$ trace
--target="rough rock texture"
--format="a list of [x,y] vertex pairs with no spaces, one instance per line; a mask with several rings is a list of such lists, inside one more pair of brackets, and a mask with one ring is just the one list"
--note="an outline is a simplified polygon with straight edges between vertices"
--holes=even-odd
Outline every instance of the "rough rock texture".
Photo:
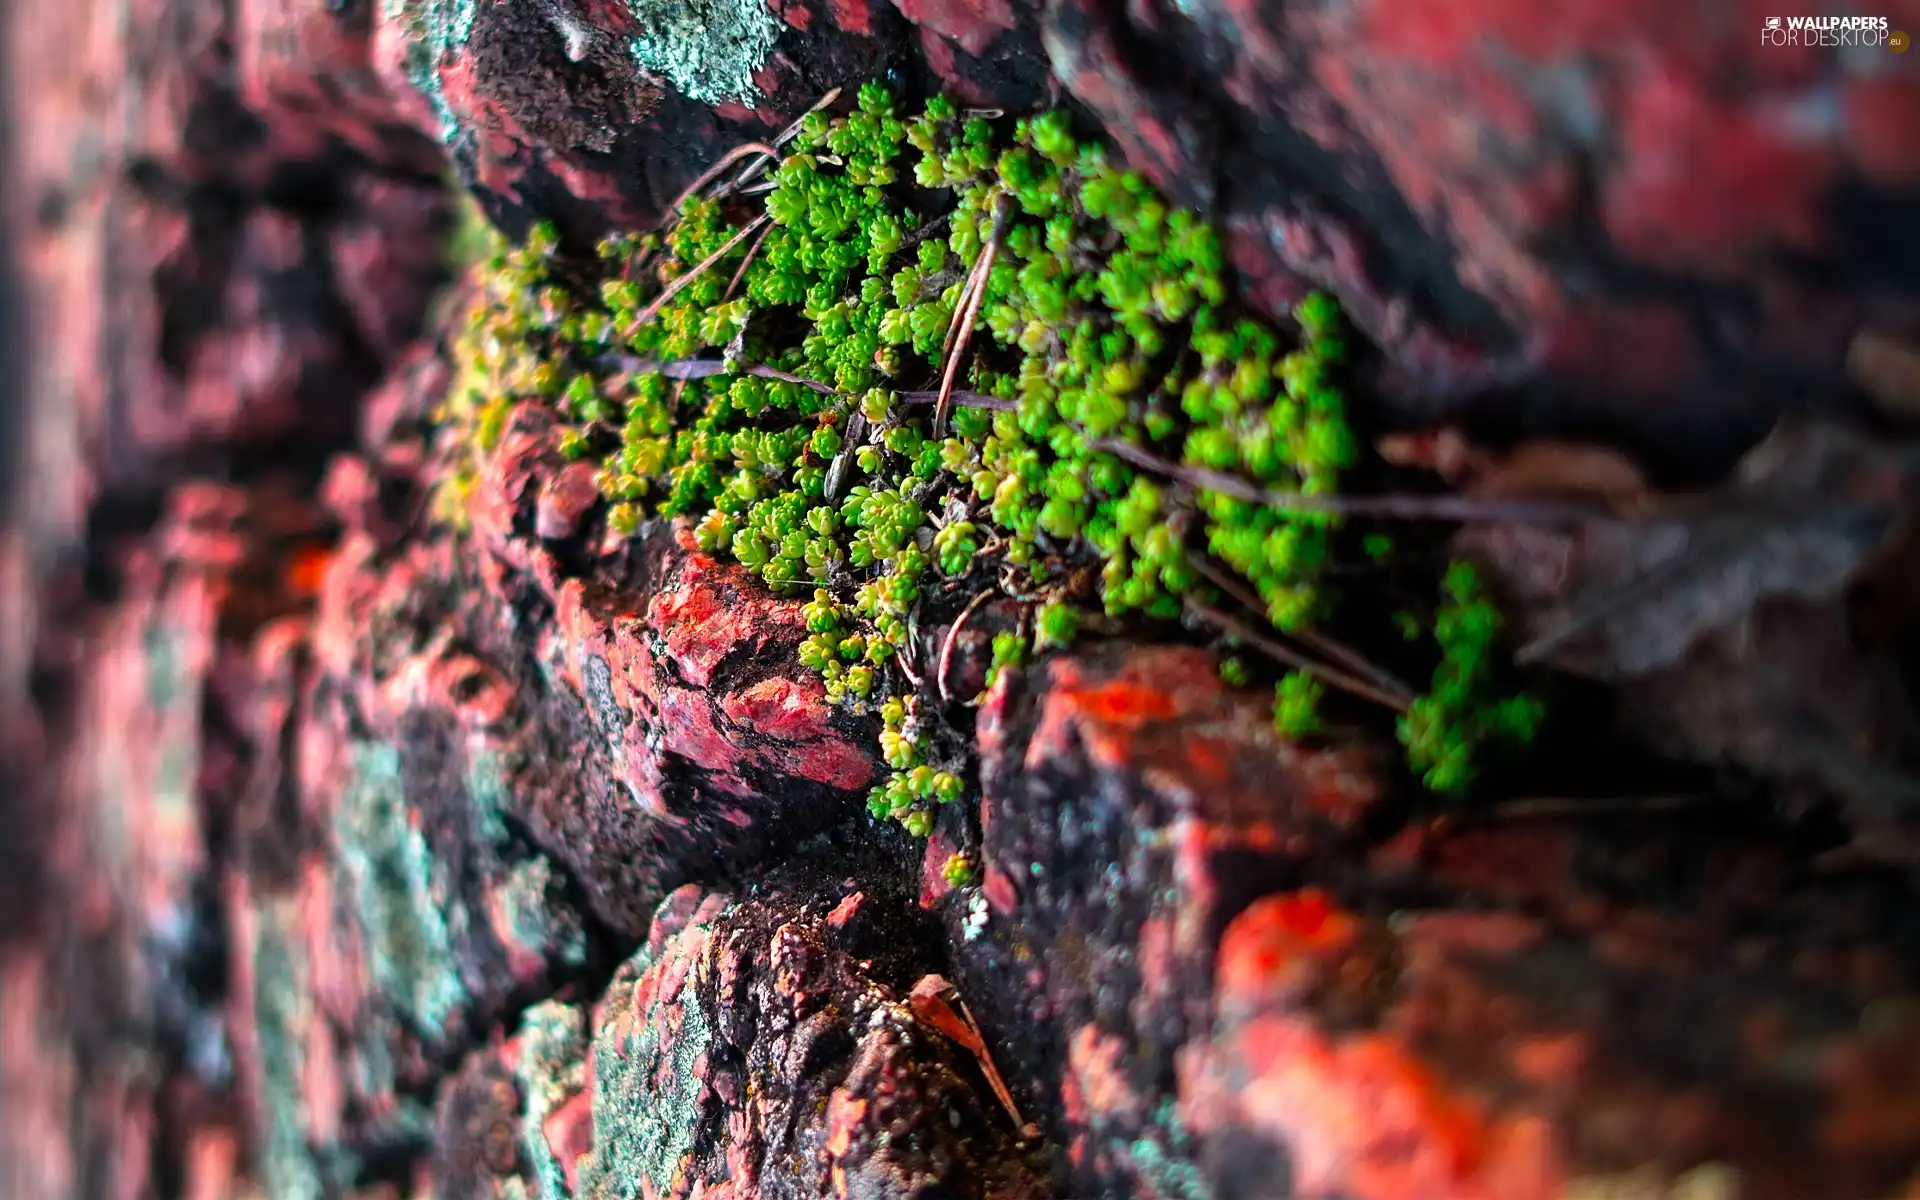
[[[1438,819],[1409,816],[1377,746],[1305,751],[1274,736],[1265,699],[1228,690],[1201,650],[1112,642],[1008,671],[978,713],[949,713],[978,752],[980,800],[947,807],[924,846],[865,813],[876,729],[833,709],[795,658],[801,615],[664,524],[610,540],[591,472],[560,457],[544,413],[524,406],[480,466],[461,535],[425,520],[443,446],[431,419],[450,375],[429,306],[446,218],[436,139],[498,217],[559,216],[572,237],[655,216],[725,146],[776,133],[828,89],[875,75],[1016,108],[1064,96],[1162,183],[1224,219],[1253,294],[1277,308],[1312,283],[1332,286],[1379,344],[1382,395],[1401,418],[1495,408],[1508,427],[1614,431],[1699,466],[1743,443],[1781,406],[1852,404],[1839,364],[1856,328],[1914,319],[1920,106],[1912,59],[1758,47],[1759,18],[1703,6],[1110,5],[937,0],[660,4],[605,0],[187,5],[33,5],[7,13],[19,147],[5,183],[32,225],[11,248],[31,293],[33,506],[12,505],[0,550],[0,670],[32,719],[6,720],[0,823],[0,1190],[23,1196],[868,1197],[1873,1198],[1920,1195],[1920,911],[1907,876],[1821,857],[1842,835],[1731,803],[1545,804]],[[979,609],[952,669],[970,695],[1013,602]],[[958,850],[977,868],[957,887],[943,869]]]
[[[1766,44],[1761,9],[1704,4],[1404,5],[1368,0],[1316,4],[999,2],[789,3],[704,4],[706,29],[671,26],[672,4],[527,0],[480,6],[413,0],[382,23],[383,63],[396,86],[417,91],[463,172],[502,213],[557,215],[580,237],[611,221],[652,220],[698,171],[732,144],[773,134],[829,90],[889,71],[900,86],[1019,111],[1052,94],[1073,103],[1166,191],[1222,220],[1254,295],[1279,310],[1311,286],[1329,287],[1383,351],[1378,382],[1397,418],[1477,416],[1510,433],[1543,428],[1625,438],[1664,466],[1702,469],[1758,437],[1783,408],[1858,406],[1844,369],[1849,342],[1861,328],[1914,329],[1920,313],[1920,64],[1881,45],[1826,48]],[[1920,7],[1897,2],[1880,10],[1894,30],[1920,28]],[[633,39],[664,24],[671,55]]]
[[253,641],[264,622],[311,605],[311,548],[333,538],[331,524],[310,499],[324,456],[354,439],[360,399],[423,329],[451,211],[434,142],[404,121],[367,66],[369,21],[322,5],[20,4],[4,13],[6,273],[20,300],[0,307],[10,357],[0,393],[7,456],[0,568],[0,815],[0,966],[11,1024],[0,1051],[8,1117],[0,1137],[0,1190],[12,1195],[222,1194],[247,1170],[226,1021],[225,866],[253,747],[235,718],[250,719]]

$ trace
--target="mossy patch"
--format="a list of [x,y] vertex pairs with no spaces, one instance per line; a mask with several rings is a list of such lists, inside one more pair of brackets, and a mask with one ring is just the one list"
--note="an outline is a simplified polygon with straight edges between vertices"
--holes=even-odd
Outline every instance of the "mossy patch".
[[[1263,320],[1233,299],[1216,231],[1072,133],[1063,113],[997,123],[936,97],[916,119],[899,116],[885,87],[866,85],[853,112],[807,117],[760,201],[690,198],[664,232],[607,238],[597,264],[562,262],[551,227],[491,260],[462,340],[456,416],[469,454],[490,447],[512,402],[539,397],[563,416],[559,453],[600,462],[608,531],[628,537],[650,516],[688,519],[701,549],[736,560],[779,592],[809,596],[800,662],[821,676],[830,701],[881,720],[880,752],[894,773],[870,795],[870,809],[924,835],[938,807],[966,795],[972,768],[963,742],[934,737],[946,682],[913,672],[911,632],[929,600],[1008,593],[1027,606],[1021,627],[995,636],[989,680],[1088,634],[1141,626],[1210,631],[1231,652],[1236,683],[1272,686],[1276,729],[1290,738],[1320,737],[1333,693],[1382,694],[1308,650],[1340,613],[1341,579],[1404,574],[1384,533],[1325,504],[1364,460],[1342,393],[1351,336],[1331,299],[1311,295],[1285,323]],[[1436,791],[1464,790],[1483,746],[1531,737],[1539,706],[1527,697],[1502,699],[1493,643],[1498,615],[1456,569],[1437,608],[1441,664],[1430,695],[1390,694],[1414,767]],[[1265,643],[1269,656],[1294,668],[1255,670],[1246,651]],[[446,508],[459,515],[464,465],[456,465]]]

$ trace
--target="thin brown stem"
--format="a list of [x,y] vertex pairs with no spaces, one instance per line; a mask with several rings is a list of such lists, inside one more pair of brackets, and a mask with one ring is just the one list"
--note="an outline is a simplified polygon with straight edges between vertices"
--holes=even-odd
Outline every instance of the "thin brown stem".
[[1583,524],[1612,518],[1606,511],[1583,505],[1534,502],[1480,500],[1457,496],[1422,496],[1407,494],[1364,496],[1322,495],[1266,489],[1231,473],[1179,463],[1119,439],[1097,438],[1089,440],[1090,447],[1116,456],[1161,475],[1201,489],[1214,491],[1289,511],[1418,520],[1552,524]]
[[774,147],[758,142],[747,142],[733,148],[693,180],[678,196],[666,212],[670,214],[677,212],[683,204],[696,195],[734,164],[750,156],[775,157],[778,152]]
[[965,314],[960,323],[958,334],[946,363],[932,421],[932,435],[936,438],[943,438],[951,406],[950,399],[959,365],[963,358],[988,289],[988,281],[1011,213],[1011,199],[1004,191],[995,197],[992,222],[988,238],[970,280],[969,292],[963,296]]
[[1535,797],[1520,799],[1474,811],[1448,814],[1432,821],[1434,832],[1509,822],[1576,820],[1626,816],[1634,817],[1691,810],[1706,807],[1745,803],[1740,798],[1707,793],[1638,797]]
[[837,86],[828,91],[800,118],[795,120],[774,139],[773,144],[776,147],[782,146],[796,136],[804,123],[805,118],[832,105],[842,93],[842,88]]
[[665,305],[747,238],[767,223],[769,218],[764,214],[750,222],[718,249],[686,273],[677,278],[637,314],[633,323],[636,328],[643,327],[651,321]]
[[776,153],[758,158],[741,172],[731,183],[721,188],[716,194],[721,196],[748,192],[747,185],[779,157],[777,151],[798,134],[806,117],[834,103],[841,94],[841,87],[831,89],[804,114],[783,130],[770,144]]
[[[690,359],[662,361],[623,355],[609,355],[600,360],[610,366],[637,374],[656,373],[677,380],[702,379],[733,372],[802,385],[820,394],[853,397],[826,384],[762,364],[738,363],[731,366],[724,360]],[[956,406],[998,411],[1015,411],[1017,402],[983,393],[956,390],[949,395],[950,402]],[[905,405],[923,406],[936,404],[940,396],[937,391],[905,391],[895,393],[895,398]]]
[[[947,393],[947,400],[950,406],[965,407],[996,411],[1017,411],[1018,405],[1016,401],[978,392],[955,390]],[[901,403],[911,405],[938,405],[941,393],[934,391],[909,391],[896,393],[896,397]]]
[[959,632],[976,610],[990,597],[996,593],[991,589],[986,589],[975,595],[954,621],[945,635],[937,661],[936,674],[937,689],[943,703],[952,703],[947,683],[952,656]]
[[[1360,676],[1366,677],[1382,689],[1410,700],[1417,694],[1410,686],[1352,649],[1329,637],[1307,630],[1288,635],[1309,648]],[[1201,575],[1251,612],[1264,614],[1265,608],[1258,597],[1206,554],[1190,554],[1188,559]]]
[[750,265],[757,255],[761,247],[771,230],[770,226],[763,229],[755,239],[733,276],[722,298],[722,303],[726,303],[732,297],[742,281]]
[[909,664],[907,650],[901,649],[895,651],[895,663],[906,677],[917,689],[923,686],[923,681],[913,670]]
[[933,218],[908,234],[902,241],[900,251],[914,249],[922,242],[947,225],[951,214],[943,213]]
[[1211,624],[1283,664],[1310,674],[1328,684],[1357,697],[1371,701],[1398,713],[1405,713],[1411,705],[1407,699],[1381,690],[1369,682],[1309,658],[1295,650],[1261,634],[1237,618],[1189,598],[1185,604],[1187,611],[1197,618]]
[[949,327],[944,336],[941,352],[943,364],[947,361],[952,352],[966,313],[979,282],[986,260],[984,249],[965,275],[965,282],[949,321]]

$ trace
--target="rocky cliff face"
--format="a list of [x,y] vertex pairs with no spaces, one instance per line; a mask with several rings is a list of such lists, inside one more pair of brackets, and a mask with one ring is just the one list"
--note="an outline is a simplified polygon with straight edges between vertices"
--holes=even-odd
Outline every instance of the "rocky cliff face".
[[[433,305],[453,225],[444,161],[507,229],[551,217],[572,243],[651,222],[731,146],[776,135],[828,91],[875,77],[1014,112],[1057,96],[1081,107],[1143,173],[1221,223],[1246,296],[1279,313],[1316,285],[1334,290],[1374,346],[1365,390],[1384,425],[1480,420],[1488,435],[1609,433],[1662,469],[1708,477],[1785,410],[1858,411],[1846,350],[1863,329],[1911,333],[1920,317],[1920,81],[1910,55],[1769,50],[1754,19],[1706,6],[1209,5],[531,0],[194,5],[39,6],[10,15],[18,264],[30,305],[32,482],[1,564],[33,652],[10,750],[0,1044],[14,1195],[630,1197],[1875,1197],[1920,1193],[1916,900],[1906,871],[1835,866],[1833,829],[1718,797],[1636,806],[1534,804],[1436,818],[1396,794],[1386,755],[1362,737],[1314,749],[1278,737],[1267,704],[1223,684],[1211,651],[1118,637],[1003,671],[979,709],[954,712],[981,794],[922,840],[867,814],[878,722],[832,706],[798,659],[804,612],[666,521],[608,539],[591,470],[556,451],[551,411],[521,404],[474,468],[460,532],[432,520],[453,320]],[[952,644],[954,678],[986,679],[992,608]]]

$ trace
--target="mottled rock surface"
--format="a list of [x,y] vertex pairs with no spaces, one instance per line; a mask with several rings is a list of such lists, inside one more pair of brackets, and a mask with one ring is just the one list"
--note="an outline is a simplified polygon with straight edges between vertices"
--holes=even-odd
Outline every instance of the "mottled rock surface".
[[[650,221],[723,149],[774,134],[827,92],[884,73],[909,93],[943,89],[969,103],[1020,111],[1053,96],[1070,103],[1176,200],[1206,208],[1224,225],[1253,296],[1279,313],[1311,286],[1330,288],[1380,349],[1378,384],[1389,414],[1405,421],[1475,417],[1508,434],[1551,429],[1623,438],[1663,468],[1697,472],[1738,452],[1784,410],[1859,408],[1844,366],[1849,343],[1861,329],[1915,330],[1920,310],[1920,61],[1879,44],[1827,48],[1768,44],[1761,10],[1698,4],[1579,4],[1542,10],[1488,3],[1406,6],[1375,0],[1324,4],[854,1],[702,4],[707,25],[674,25],[671,4],[526,0],[469,9],[448,0],[410,0],[380,25],[387,78],[409,93],[492,209],[513,221],[549,214],[583,238],[610,222]],[[1920,28],[1920,8],[1898,2],[1878,10],[1893,30]]]
[[[1784,408],[1857,406],[1841,364],[1854,333],[1920,318],[1920,58],[1762,46],[1759,17],[1700,5],[1099,4],[932,0],[679,4],[601,0],[178,3],[28,5],[7,14],[14,154],[5,176],[34,371],[14,411],[33,468],[0,533],[0,752],[10,773],[0,813],[0,1191],[29,1197],[1195,1197],[1859,1199],[1920,1195],[1920,907],[1906,872],[1835,861],[1838,816],[1778,822],[1762,806],[1688,796],[1648,807],[1555,801],[1437,818],[1399,795],[1391,750],[1355,737],[1308,749],[1275,736],[1266,699],[1227,688],[1204,650],[1098,641],[1006,673],[978,710],[949,706],[950,736],[971,743],[980,797],[946,807],[925,844],[866,814],[877,729],[833,707],[797,658],[801,612],[665,523],[611,538],[591,470],[562,458],[543,409],[518,408],[478,468],[460,533],[426,519],[447,448],[433,421],[451,375],[432,298],[449,223],[442,154],[503,224],[552,215],[573,239],[658,217],[698,171],[739,141],[771,138],[830,89],[873,77],[1015,110],[1060,97],[1165,187],[1224,222],[1250,295],[1278,310],[1314,284],[1333,288],[1376,345],[1378,400],[1394,421],[1477,413],[1504,430],[1617,434],[1662,466],[1708,474]],[[1013,600],[981,607],[952,657],[956,696],[983,682],[989,637],[1019,616]],[[918,649],[936,650],[951,615],[930,606]]]

